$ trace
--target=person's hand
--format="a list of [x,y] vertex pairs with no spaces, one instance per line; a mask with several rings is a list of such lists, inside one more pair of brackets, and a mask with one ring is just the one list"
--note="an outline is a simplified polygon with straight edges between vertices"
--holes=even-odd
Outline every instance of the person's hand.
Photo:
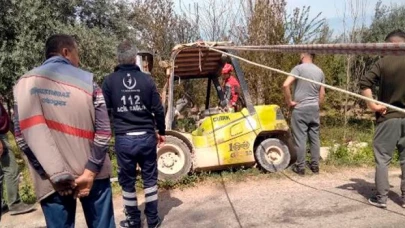
[[76,186],[76,188],[74,196],[75,199],[79,197],[79,198],[86,197],[88,196],[90,192],[93,185],[94,180],[96,175],[95,173],[87,169],[85,169],[84,173],[75,180]]
[[382,105],[376,104],[372,104],[371,106],[370,104],[370,109],[374,112],[380,113],[381,115],[385,115],[387,111],[387,107],[386,107]]
[[216,107],[220,113],[227,113],[231,112],[232,109],[233,111],[233,106],[228,106],[228,105],[223,107],[219,106]]
[[3,155],[4,151],[4,146],[1,140],[0,143],[0,157]]
[[229,104],[226,108],[226,113],[230,113],[234,112],[234,106],[230,105]]
[[158,143],[157,145],[159,149],[160,148],[165,144],[166,139],[164,135],[160,135],[157,133],[156,132],[156,136]]
[[47,178],[51,183],[53,187],[61,196],[65,196],[70,195],[72,194],[76,186],[73,176],[69,174],[68,174],[61,176],[57,177],[57,179],[51,179],[47,174]]
[[225,112],[225,108],[227,107],[218,106],[214,108],[220,112],[218,113],[222,113]]
[[63,182],[55,183],[51,182],[54,189],[62,196],[67,196],[72,194],[76,186],[75,182],[73,181],[69,181],[67,182]]
[[289,101],[291,102],[287,102],[288,107],[290,108],[294,108],[298,103],[294,101]]

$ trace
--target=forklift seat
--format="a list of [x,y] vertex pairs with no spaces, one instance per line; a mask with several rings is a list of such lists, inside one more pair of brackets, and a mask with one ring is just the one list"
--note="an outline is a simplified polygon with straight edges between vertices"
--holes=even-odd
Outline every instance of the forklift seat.
[[203,118],[218,114],[222,113],[221,112],[218,108],[211,108],[204,110],[203,114]]

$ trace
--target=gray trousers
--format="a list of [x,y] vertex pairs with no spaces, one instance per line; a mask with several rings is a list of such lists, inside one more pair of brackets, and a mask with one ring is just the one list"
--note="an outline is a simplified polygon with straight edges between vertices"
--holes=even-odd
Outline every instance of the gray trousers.
[[311,105],[312,106],[307,106],[296,108],[292,111],[291,125],[293,137],[295,144],[296,148],[297,158],[296,166],[299,168],[305,168],[306,148],[307,141],[309,137],[311,157],[311,166],[319,166],[320,152],[320,142],[319,135],[320,123],[319,106]]
[[1,169],[0,170],[0,222],[1,220],[2,208],[4,203],[3,202],[3,173]]
[[390,189],[389,181],[388,176],[388,167],[392,159],[396,147],[398,149],[399,153],[400,164],[402,173],[401,180],[401,187],[402,195],[405,195],[405,118],[393,118],[395,119],[390,119],[378,124],[375,134],[373,143],[376,166],[375,181],[377,192],[377,199],[381,202],[386,202],[388,197],[387,196]]
[[18,165],[16,162],[15,156],[7,137],[7,135],[0,135],[0,139],[5,143],[5,150],[2,155],[0,159],[1,169],[4,175],[5,189],[7,193],[7,202],[2,198],[2,204],[3,206],[8,204],[8,206],[13,206],[13,205],[21,202],[20,196],[18,190],[19,192],[19,170]]

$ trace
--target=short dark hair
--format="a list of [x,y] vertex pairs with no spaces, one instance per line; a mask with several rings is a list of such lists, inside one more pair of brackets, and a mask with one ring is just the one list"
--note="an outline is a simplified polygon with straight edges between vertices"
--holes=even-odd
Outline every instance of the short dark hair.
[[76,44],[76,40],[71,36],[64,34],[55,34],[57,35],[53,35],[47,39],[45,46],[45,55],[46,59],[48,59],[60,53],[61,53],[62,49],[66,48],[70,50],[74,49]]
[[392,38],[397,37],[403,39],[405,42],[405,32],[400,29],[396,29],[398,30],[395,30],[391,32],[386,36],[385,41],[385,42],[389,42]]
[[305,52],[301,54],[303,54],[307,55],[307,56],[311,57],[312,60],[315,59],[315,54],[313,53]]

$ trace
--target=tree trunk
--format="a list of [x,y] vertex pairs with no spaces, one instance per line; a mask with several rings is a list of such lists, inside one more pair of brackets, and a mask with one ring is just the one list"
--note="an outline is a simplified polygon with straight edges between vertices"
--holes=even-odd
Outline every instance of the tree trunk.
[[[346,129],[348,122],[348,107],[349,95],[346,94],[345,97],[344,114],[344,129],[343,140],[346,141],[347,137],[347,127]],[[350,76],[350,72],[351,56],[348,56],[347,60],[346,77],[346,90],[349,91],[350,89],[350,81],[351,77]]]
[[264,74],[259,74],[257,80],[257,105],[261,105],[264,104],[265,100],[264,91],[265,93],[265,89],[264,82],[265,84],[265,79],[263,75]]

